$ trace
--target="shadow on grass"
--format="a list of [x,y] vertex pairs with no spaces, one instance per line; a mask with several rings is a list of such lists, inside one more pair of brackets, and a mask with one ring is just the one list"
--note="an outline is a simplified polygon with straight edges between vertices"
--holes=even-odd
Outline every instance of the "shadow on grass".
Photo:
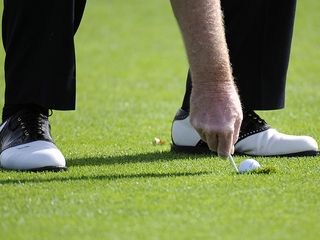
[[44,179],[35,178],[33,179],[12,179],[0,180],[0,185],[18,184],[33,183],[59,182],[81,181],[104,180],[110,180],[108,181],[123,179],[149,178],[165,178],[176,177],[195,176],[206,175],[212,173],[208,171],[202,171],[200,172],[186,172],[164,173],[152,173],[130,174],[114,174],[87,176],[78,176],[60,177],[56,177]]
[[[182,172],[160,173],[148,173],[126,174],[117,174],[95,175],[75,176],[69,175],[67,170],[67,176],[61,176],[44,178],[40,173],[28,178],[22,179],[10,179],[0,180],[0,185],[34,183],[59,182],[81,181],[94,180],[108,180],[110,181],[122,179],[147,178],[168,178],[173,177],[196,176],[211,174],[212,172],[207,171],[193,172]],[[151,153],[145,153],[130,155],[109,156],[103,157],[93,157],[73,159],[69,160],[68,163],[69,169],[76,166],[97,166],[119,164],[141,163],[156,162],[164,162],[171,161],[179,159],[188,159],[192,160],[197,159],[202,155],[197,155],[179,154],[172,152],[153,152]]]
[[211,155],[178,154],[170,151],[166,152],[157,152],[145,153],[130,155],[111,156],[101,157],[92,157],[76,159],[72,159],[68,161],[68,166],[72,167],[73,166],[90,166],[109,165],[117,164],[140,163],[157,162],[166,161],[171,161],[179,159],[183,160],[186,159],[197,159],[200,157],[207,157]]

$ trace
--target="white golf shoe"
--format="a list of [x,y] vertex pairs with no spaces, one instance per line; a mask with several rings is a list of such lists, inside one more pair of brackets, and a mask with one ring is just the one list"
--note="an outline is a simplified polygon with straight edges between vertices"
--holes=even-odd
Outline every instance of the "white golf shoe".
[[[272,128],[262,119],[252,111],[244,112],[244,117],[238,141],[235,145],[235,154],[258,156],[315,156],[319,155],[317,142],[312,137],[306,136],[295,136],[283,134]],[[181,109],[179,109],[173,121],[172,128],[172,150],[177,152],[192,153],[211,153],[206,143],[202,141],[199,135],[194,128],[190,124],[188,112]]]
[[0,126],[0,146],[1,150],[0,159],[0,165],[2,168],[16,170],[22,170],[41,171],[48,170],[57,171],[66,169],[66,164],[65,159],[61,152],[54,144],[50,134],[50,126],[48,118],[46,115],[34,109],[30,110],[23,110],[12,116]]

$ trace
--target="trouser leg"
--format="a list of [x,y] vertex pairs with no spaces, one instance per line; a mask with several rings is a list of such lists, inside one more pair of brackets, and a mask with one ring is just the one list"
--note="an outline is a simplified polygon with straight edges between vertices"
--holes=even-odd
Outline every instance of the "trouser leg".
[[85,0],[60,0],[50,1],[32,0],[28,1],[22,0],[4,0],[3,27],[3,41],[6,54],[5,61],[5,79],[6,83],[5,96],[5,105],[35,104],[48,109],[52,109],[71,110],[75,108],[75,63],[74,34],[80,23],[85,4]]
[[[227,42],[229,49],[233,72],[242,103],[245,109],[252,110],[266,110],[279,109],[284,107],[286,77],[289,59],[295,12],[296,0],[286,0],[282,1],[270,0],[247,0],[241,1],[231,0],[222,0],[221,2],[225,18],[225,25]],[[188,73],[186,93],[184,99],[182,109],[189,110],[190,95],[192,87],[192,82],[190,74]]]

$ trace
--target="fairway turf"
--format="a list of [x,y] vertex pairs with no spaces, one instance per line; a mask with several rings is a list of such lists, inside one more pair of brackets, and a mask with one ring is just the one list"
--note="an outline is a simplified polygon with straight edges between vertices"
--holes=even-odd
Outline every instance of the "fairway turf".
[[[51,119],[53,135],[58,146],[65,155],[69,168],[66,172],[19,172],[0,170],[0,239],[249,239],[320,239],[320,179],[320,158],[256,158],[260,165],[276,169],[272,174],[236,174],[230,163],[215,157],[192,155],[178,155],[170,152],[170,133],[171,121],[183,97],[187,64],[180,35],[170,8],[169,1],[157,0],[106,1],[89,0],[82,24],[76,37],[77,57],[77,110],[73,112],[63,112],[55,111]],[[286,110],[260,113],[271,125],[286,133],[312,135],[320,143],[320,117],[319,113],[320,93],[319,69],[320,63],[320,2],[316,0],[299,1],[288,77]],[[1,89],[0,100],[3,104],[4,73],[0,67]],[[164,139],[167,143],[158,147],[152,144],[154,137]],[[246,157],[234,157],[238,165]],[[4,61],[4,53],[1,48],[0,66]],[[0,11],[4,7],[0,1]]]

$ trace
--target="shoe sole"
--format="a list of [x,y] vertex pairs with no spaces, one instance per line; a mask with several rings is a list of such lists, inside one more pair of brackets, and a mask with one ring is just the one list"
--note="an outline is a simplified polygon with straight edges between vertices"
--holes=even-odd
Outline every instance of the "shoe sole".
[[[212,155],[217,156],[217,153],[210,150],[208,147],[203,145],[194,147],[192,146],[180,146],[173,144],[171,144],[171,151],[176,153],[193,154],[197,154]],[[301,152],[287,154],[275,155],[254,155],[246,154],[238,152],[235,152],[234,155],[239,156],[261,157],[311,157],[320,156],[320,151],[305,151]]]
[[39,172],[48,171],[57,172],[66,171],[67,169],[67,167],[60,167],[52,166],[48,166],[46,167],[36,168],[28,170],[25,171]]
[[65,167],[48,166],[45,167],[29,169],[10,169],[2,168],[9,171],[14,171],[31,172],[46,172],[44,171],[59,172],[65,171],[69,168]]

